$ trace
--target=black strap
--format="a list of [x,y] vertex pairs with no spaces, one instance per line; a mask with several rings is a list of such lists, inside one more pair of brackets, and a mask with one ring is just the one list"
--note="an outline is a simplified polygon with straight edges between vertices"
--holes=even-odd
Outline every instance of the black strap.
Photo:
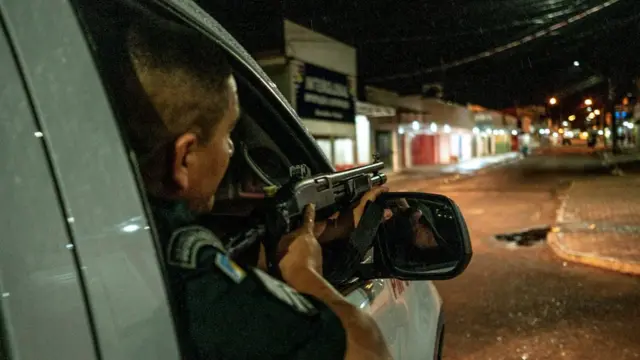
[[383,220],[385,210],[379,203],[368,201],[365,207],[365,210],[360,220],[358,225],[351,235],[349,241],[354,249],[356,250],[358,258],[353,260],[361,262],[371,247],[379,227]]

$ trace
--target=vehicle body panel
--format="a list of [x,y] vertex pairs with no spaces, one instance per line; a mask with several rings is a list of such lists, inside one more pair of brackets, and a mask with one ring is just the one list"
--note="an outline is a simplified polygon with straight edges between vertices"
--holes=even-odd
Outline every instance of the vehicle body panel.
[[62,195],[62,205],[68,218],[68,225],[81,266],[102,359],[179,359],[170,310],[154,244],[146,219],[140,196],[120,134],[84,36],[72,7],[68,1],[3,1],[9,28],[17,48],[23,70],[54,165],[56,179]]
[[21,359],[48,359],[53,354],[60,359],[92,359],[96,357],[90,322],[85,304],[81,281],[74,257],[74,247],[67,233],[65,217],[60,205],[45,149],[46,141],[33,115],[31,105],[7,40],[0,27],[0,140],[1,157],[0,196],[4,208],[0,246],[0,318],[4,323],[0,323],[0,353],[0,358]]
[[436,344],[440,329],[438,325],[441,314],[441,299],[434,285],[430,282],[425,281],[419,282],[401,281],[393,279],[377,279],[366,283],[345,296],[352,303],[373,316],[380,328],[388,344],[395,359],[430,359],[436,348]]

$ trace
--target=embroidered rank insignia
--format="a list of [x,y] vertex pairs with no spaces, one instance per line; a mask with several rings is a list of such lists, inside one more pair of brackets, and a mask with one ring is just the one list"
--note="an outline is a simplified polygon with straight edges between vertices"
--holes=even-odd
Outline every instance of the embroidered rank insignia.
[[246,276],[246,274],[244,270],[226,255],[222,253],[216,253],[215,263],[218,268],[236,283],[240,283]]
[[218,249],[224,251],[223,245],[210,230],[200,226],[188,226],[176,230],[171,236],[167,253],[167,262],[171,265],[187,269],[196,269],[199,252],[202,248],[210,246]]
[[253,269],[255,274],[260,281],[264,285],[265,289],[271,293],[277,298],[298,312],[311,316],[316,315],[318,311],[309,300],[286,284],[271,277],[259,269]]

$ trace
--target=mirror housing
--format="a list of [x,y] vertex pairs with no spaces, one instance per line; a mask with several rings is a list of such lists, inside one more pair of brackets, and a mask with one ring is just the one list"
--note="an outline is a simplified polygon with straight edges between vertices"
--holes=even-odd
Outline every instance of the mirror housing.
[[472,257],[472,249],[469,232],[464,218],[455,202],[446,196],[436,194],[412,192],[390,192],[380,195],[374,204],[385,209],[385,215],[378,227],[373,242],[373,256],[359,266],[358,277],[362,280],[377,278],[394,278],[404,280],[444,280],[451,279],[461,274],[467,267]]

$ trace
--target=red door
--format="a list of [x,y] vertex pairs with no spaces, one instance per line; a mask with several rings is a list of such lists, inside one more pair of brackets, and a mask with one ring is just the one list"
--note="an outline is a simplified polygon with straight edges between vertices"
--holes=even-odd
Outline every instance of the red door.
[[411,143],[412,165],[428,165],[436,163],[436,156],[437,140],[436,136],[432,135],[425,135],[421,134],[417,135],[412,139]]
[[516,135],[512,135],[511,138],[511,151],[518,151],[519,147],[518,136]]

